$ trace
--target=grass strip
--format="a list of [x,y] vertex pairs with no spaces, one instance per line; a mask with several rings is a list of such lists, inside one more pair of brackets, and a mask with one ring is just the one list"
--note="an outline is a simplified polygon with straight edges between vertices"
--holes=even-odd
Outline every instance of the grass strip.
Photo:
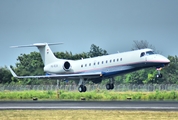
[[126,100],[129,98],[133,100],[178,100],[178,91],[162,91],[144,92],[131,92],[133,91],[121,92],[111,91],[101,90],[91,91],[83,93],[76,91],[71,92],[59,90],[60,91],[35,91],[31,90],[33,91],[4,91],[0,92],[0,100],[26,100],[30,99],[37,98],[40,100],[79,100],[83,98],[86,100]]
[[109,110],[2,110],[0,113],[0,119],[3,120],[46,120],[169,120],[177,120],[178,116],[178,112],[174,111],[127,111]]

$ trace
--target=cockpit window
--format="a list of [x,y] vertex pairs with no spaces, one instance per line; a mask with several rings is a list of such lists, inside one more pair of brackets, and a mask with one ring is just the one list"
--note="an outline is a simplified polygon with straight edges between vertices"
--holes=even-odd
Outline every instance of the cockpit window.
[[152,51],[145,51],[147,52],[142,52],[140,55],[140,57],[142,57],[146,55],[149,55],[156,54]]
[[141,57],[143,57],[145,54],[145,52],[142,52],[140,56]]
[[147,50],[146,55],[151,55],[155,53],[152,51],[148,51]]

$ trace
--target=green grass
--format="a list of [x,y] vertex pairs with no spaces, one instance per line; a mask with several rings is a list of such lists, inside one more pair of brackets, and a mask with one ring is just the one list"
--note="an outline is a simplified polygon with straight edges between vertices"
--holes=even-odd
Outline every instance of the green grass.
[[0,92],[0,100],[26,100],[34,98],[37,98],[43,100],[81,100],[79,99],[84,98],[87,100],[125,100],[129,98],[130,98],[133,100],[178,100],[178,92],[176,91],[163,91],[145,92],[133,92],[129,91],[125,92],[120,92],[101,90],[93,91],[82,93],[81,93],[77,91],[72,92],[62,91],[58,90],[60,91],[6,91]]

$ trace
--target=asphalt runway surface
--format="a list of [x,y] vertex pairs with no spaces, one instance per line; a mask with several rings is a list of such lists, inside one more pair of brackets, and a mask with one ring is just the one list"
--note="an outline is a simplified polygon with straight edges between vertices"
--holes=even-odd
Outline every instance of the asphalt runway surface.
[[174,111],[178,111],[178,101],[0,101],[0,110],[82,110],[80,109],[87,110],[161,110]]

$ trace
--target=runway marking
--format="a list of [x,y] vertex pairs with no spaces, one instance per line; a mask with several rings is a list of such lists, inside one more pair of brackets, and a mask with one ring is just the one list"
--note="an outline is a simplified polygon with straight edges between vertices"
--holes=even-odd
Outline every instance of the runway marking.
[[129,110],[178,110],[178,107],[0,107],[1,110],[12,109],[114,109]]

